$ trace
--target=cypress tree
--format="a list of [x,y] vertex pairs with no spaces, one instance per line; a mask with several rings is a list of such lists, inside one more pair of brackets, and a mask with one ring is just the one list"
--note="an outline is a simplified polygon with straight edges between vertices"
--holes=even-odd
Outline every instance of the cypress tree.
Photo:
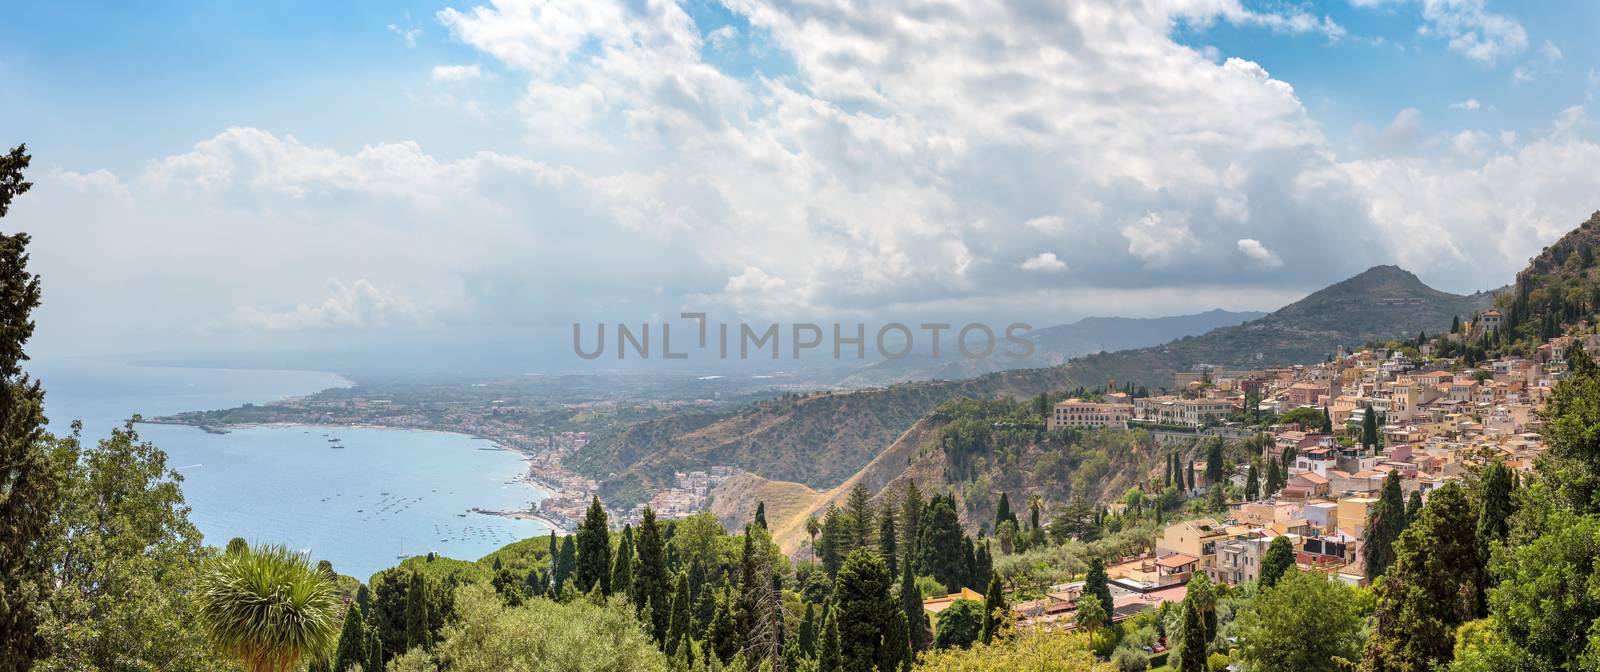
[[737,598],[732,594],[731,587],[725,583],[718,601],[716,611],[707,629],[706,635],[707,645],[711,652],[725,665],[738,653],[742,643],[736,620],[734,603]]
[[815,605],[807,601],[798,634],[798,645],[802,654],[808,658],[814,657],[816,653],[816,634],[817,625],[815,621]]
[[900,591],[900,607],[907,621],[908,633],[908,641],[913,650],[924,650],[932,640],[922,602],[921,595],[915,584],[915,576],[910,562],[905,562],[901,570]]
[[962,564],[963,571],[961,575],[963,580],[962,585],[977,590],[981,584],[977,575],[977,566],[975,548],[971,537],[962,536],[963,551]]
[[1004,598],[1004,592],[999,577],[995,576],[989,582],[985,596],[983,627],[981,634],[981,641],[985,644],[991,643],[1004,621],[1003,620],[1008,608]]
[[898,576],[896,517],[893,508],[885,506],[880,516],[878,547],[880,553],[890,570],[891,576]]
[[1323,409],[1323,418],[1322,433],[1331,435],[1333,432],[1333,426],[1328,406],[1324,404]]
[[1015,523],[1016,519],[1015,515],[1012,511],[1007,493],[1002,492],[997,505],[995,518],[994,529],[998,530],[1002,524],[1008,521]]
[[560,594],[568,587],[576,583],[573,574],[576,568],[576,550],[573,535],[564,535],[562,540],[553,579],[556,594]]
[[1362,549],[1367,576],[1374,579],[1384,574],[1395,558],[1393,545],[1406,527],[1406,513],[1397,471],[1391,471],[1386,478],[1378,501],[1371,508],[1363,535],[1364,543]]
[[1183,603],[1184,614],[1182,647],[1181,656],[1177,666],[1178,672],[1208,672],[1204,617],[1198,605],[1187,599]]
[[645,603],[658,605],[647,624],[649,630],[659,643],[666,635],[668,591],[664,546],[654,511],[648,507],[644,510],[637,538],[637,565],[634,569],[634,602],[641,610]]
[[818,647],[817,672],[842,672],[842,645],[840,632],[837,621],[836,609],[829,608],[824,617],[824,625]]
[[377,670],[384,669],[385,658],[381,631],[377,626],[367,628],[367,636],[366,657],[364,661],[364,669]]
[[576,587],[581,592],[586,593],[597,587],[604,596],[610,594],[610,574],[613,569],[610,556],[611,550],[609,536],[608,517],[596,495],[592,500],[584,519],[576,533],[577,545]]
[[753,524],[767,529],[767,523],[765,513],[765,506],[764,501],[759,501],[754,515]]
[[1214,439],[1208,443],[1206,455],[1206,466],[1205,471],[1208,484],[1213,485],[1220,484],[1222,480],[1224,467],[1223,442],[1219,439]]
[[915,564],[914,560],[920,557],[917,545],[920,538],[920,529],[921,516],[925,503],[914,479],[908,479],[906,490],[901,502],[901,515],[898,522],[901,536],[899,547],[901,557],[908,563]]
[[424,649],[432,648],[431,634],[426,582],[421,573],[412,570],[406,596],[407,601],[405,611],[406,650],[411,650],[420,647]]
[[987,539],[976,547],[972,582],[974,586],[987,584],[993,575],[993,562]]
[[1414,490],[1409,496],[1406,507],[1406,519],[1408,525],[1417,519],[1424,504],[1420,490]]
[[625,526],[620,537],[611,573],[610,587],[613,594],[632,595],[633,557],[633,536],[631,526]]
[[1370,404],[1364,409],[1361,436],[1361,443],[1364,448],[1376,450],[1379,442],[1379,430],[1376,411]]
[[1258,471],[1254,463],[1248,467],[1247,476],[1244,492],[1244,497],[1246,501],[1253,501],[1258,498],[1260,485],[1259,486]]
[[908,628],[905,615],[896,609],[890,612],[890,622],[883,633],[878,658],[878,672],[898,672],[909,669],[913,660],[913,652],[908,641]]
[[680,572],[676,582],[676,588],[672,602],[672,610],[670,619],[665,651],[669,657],[673,656],[680,646],[685,646],[692,637],[691,628],[691,611],[689,581],[687,573]]
[[[38,633],[39,619],[53,588],[47,536],[75,455],[69,455],[70,445],[46,440],[42,386],[21,369],[29,358],[24,349],[36,326],[31,314],[41,301],[39,279],[27,270],[29,234],[18,233],[10,235],[0,234],[0,662],[0,667],[28,670],[35,659],[43,657],[49,644]],[[31,159],[23,144],[0,156],[0,219],[6,215],[12,200],[32,187],[23,177]]]
[[1512,473],[1503,463],[1495,462],[1487,466],[1483,471],[1480,482],[1481,496],[1480,494],[1481,507],[1476,527],[1483,559],[1486,565],[1489,555],[1490,546],[1493,541],[1505,541],[1509,530],[1509,520],[1514,511],[1512,499]]
[[965,584],[968,573],[966,565],[962,534],[952,497],[941,495],[929,499],[923,516],[921,540],[918,545],[921,553],[919,573],[930,575],[941,584],[955,591]]
[[340,635],[333,660],[332,672],[343,672],[358,664],[365,665],[367,659],[368,635],[362,611],[355,601],[346,603],[345,615]]
[[1098,557],[1090,558],[1089,569],[1085,579],[1083,594],[1096,596],[1106,608],[1107,616],[1105,626],[1110,627],[1114,602],[1110,593],[1108,577],[1106,573],[1104,560]]
[[1270,496],[1275,494],[1283,488],[1283,480],[1281,474],[1280,465],[1278,459],[1274,456],[1268,462],[1265,486],[1265,495]]

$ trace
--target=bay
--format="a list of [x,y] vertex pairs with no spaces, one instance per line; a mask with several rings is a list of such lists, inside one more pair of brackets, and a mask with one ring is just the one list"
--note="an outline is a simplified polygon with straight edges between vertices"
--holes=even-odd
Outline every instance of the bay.
[[[366,580],[375,571],[397,564],[402,556],[432,553],[474,560],[512,541],[549,532],[543,523],[469,512],[474,507],[487,510],[524,510],[547,494],[515,479],[526,470],[521,458],[485,440],[457,434],[396,429],[300,426],[257,426],[215,435],[193,427],[139,424],[138,433],[168,453],[168,466],[179,471],[191,518],[210,544],[220,546],[236,535],[255,543],[280,543],[332,562],[336,571]],[[74,419],[83,420],[85,443],[102,438],[134,413],[153,416],[266,402],[351,384],[338,376],[317,372],[129,366],[102,358],[31,361],[27,369],[44,383],[51,432],[66,433]]]

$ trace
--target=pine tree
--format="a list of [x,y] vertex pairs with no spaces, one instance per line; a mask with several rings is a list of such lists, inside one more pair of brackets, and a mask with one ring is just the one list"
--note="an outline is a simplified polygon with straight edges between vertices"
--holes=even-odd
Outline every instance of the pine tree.
[[359,664],[364,665],[367,659],[368,633],[361,608],[353,601],[346,603],[345,616],[332,664],[332,672],[344,672],[353,666]]
[[912,563],[906,562],[901,570],[900,591],[900,607],[907,620],[908,632],[908,640],[913,650],[925,650],[931,641],[931,637],[920,593],[916,586]]
[[874,519],[874,513],[869,493],[864,483],[857,482],[848,495],[846,502],[846,510],[849,516],[851,535],[851,549],[860,548],[870,548],[873,541]]
[[1363,535],[1362,552],[1368,578],[1374,579],[1384,574],[1395,558],[1393,545],[1406,527],[1406,515],[1397,471],[1391,471],[1385,479],[1378,502],[1372,505]]
[[981,641],[985,644],[990,644],[1003,624],[1008,608],[1004,598],[1004,592],[999,577],[995,576],[989,581],[985,597],[983,627],[981,634]]
[[1244,497],[1246,501],[1253,501],[1258,498],[1260,485],[1259,486],[1258,471],[1254,463],[1248,466],[1247,477],[1244,492]]
[[410,577],[410,581],[406,594],[405,622],[406,650],[418,648],[429,649],[432,644],[430,615],[428,609],[428,587],[422,573],[412,570]]
[[842,509],[830,504],[824,516],[820,538],[816,545],[817,556],[824,569],[830,577],[836,575],[845,555],[850,549],[850,524],[847,520],[848,516]]
[[1268,588],[1275,586],[1285,573],[1294,567],[1295,558],[1291,543],[1286,536],[1278,536],[1269,545],[1261,560],[1261,568],[1258,581],[1261,587]]
[[665,636],[667,621],[668,589],[664,545],[653,509],[647,507],[643,513],[636,541],[637,565],[634,569],[634,602],[641,610],[646,603],[660,605],[646,622],[647,628],[659,643]]
[[576,586],[579,591],[586,593],[598,587],[602,595],[610,594],[611,550],[609,536],[608,517],[597,496],[594,496],[584,518],[577,531],[577,551]]
[[632,526],[625,526],[619,540],[611,572],[610,585],[611,591],[615,594],[632,595],[633,567],[634,559]]
[[1106,607],[1107,619],[1104,625],[1109,628],[1112,624],[1111,615],[1114,603],[1111,595],[1104,560],[1098,557],[1092,557],[1090,561],[1083,589],[1083,595],[1093,595]]
[[836,609],[830,608],[824,616],[824,623],[818,647],[817,666],[817,672],[842,672],[843,668],[841,635],[837,621]]
[[763,528],[767,527],[764,501],[759,501],[755,513],[753,520],[753,523]]
[[[0,668],[29,669],[33,661],[45,655],[48,644],[38,633],[39,619],[54,588],[46,538],[65,485],[67,468],[75,461],[68,442],[51,442],[46,438],[42,387],[23,370],[22,364],[29,359],[24,349],[34,330],[32,312],[40,303],[39,279],[28,271],[28,233],[0,234],[0,662]],[[0,156],[0,219],[6,215],[13,199],[27,192],[32,185],[23,178],[31,159],[23,144]]]

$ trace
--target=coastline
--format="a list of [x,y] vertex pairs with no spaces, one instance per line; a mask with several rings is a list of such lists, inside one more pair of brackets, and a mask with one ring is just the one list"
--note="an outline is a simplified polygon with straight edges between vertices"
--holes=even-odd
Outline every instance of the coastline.
[[[282,422],[244,423],[214,425],[183,421],[177,418],[168,416],[155,418],[141,418],[137,424],[144,424],[192,427],[211,434],[226,434],[232,431],[257,428],[348,429],[363,429],[419,432],[460,436],[489,442],[494,450],[509,452],[518,457],[524,468],[508,482],[514,482],[539,492],[543,499],[585,494],[567,492],[551,479],[543,478],[535,470],[536,462],[534,454],[507,445],[493,438],[473,433],[434,428],[425,428],[369,423],[316,423]],[[559,532],[570,532],[573,525],[536,509],[517,511],[504,511],[472,507],[470,511],[477,514],[537,522]]]

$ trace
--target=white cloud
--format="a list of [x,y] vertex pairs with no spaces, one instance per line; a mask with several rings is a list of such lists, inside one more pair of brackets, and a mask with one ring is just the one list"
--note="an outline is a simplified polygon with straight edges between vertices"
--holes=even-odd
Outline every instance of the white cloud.
[[412,21],[409,12],[405,12],[403,22],[387,24],[387,29],[401,38],[408,48],[412,48],[416,47],[418,38],[420,37],[423,31],[419,28],[412,25]]
[[1274,252],[1255,239],[1245,238],[1237,241],[1237,249],[1246,256],[1263,266],[1271,268],[1277,268],[1283,265],[1281,258]]
[[479,65],[474,64],[468,65],[437,65],[432,68],[432,78],[436,81],[461,81],[481,79],[485,76]]
[[737,28],[731,25],[725,25],[710,32],[707,36],[709,42],[712,48],[720,51],[725,50],[733,44],[739,38],[739,32]]
[[1450,105],[1451,109],[1458,109],[1472,111],[1479,110],[1481,106],[1478,100],[1470,98]]
[[1024,223],[1025,226],[1045,234],[1057,234],[1063,232],[1066,227],[1066,222],[1064,218],[1054,215],[1050,215],[1031,218]]
[[1437,35],[1447,41],[1450,50],[1473,60],[1491,64],[1503,58],[1520,53],[1526,49],[1528,42],[1526,32],[1520,22],[1507,16],[1486,11],[1485,0],[1423,0],[1424,33]]
[[1121,233],[1127,242],[1127,251],[1151,265],[1168,264],[1179,253],[1196,243],[1185,214],[1172,212],[1160,213],[1148,213],[1121,228]]
[[1058,259],[1056,254],[1052,252],[1043,252],[1024,261],[1018,266],[1023,270],[1036,272],[1055,273],[1065,271],[1067,267],[1066,263]]
[[327,282],[328,296],[319,302],[299,304],[291,310],[273,311],[250,307],[239,308],[228,326],[276,331],[358,327],[363,328],[393,326],[418,322],[422,317],[418,310],[402,297],[379,289],[363,278],[348,284],[335,277]]

